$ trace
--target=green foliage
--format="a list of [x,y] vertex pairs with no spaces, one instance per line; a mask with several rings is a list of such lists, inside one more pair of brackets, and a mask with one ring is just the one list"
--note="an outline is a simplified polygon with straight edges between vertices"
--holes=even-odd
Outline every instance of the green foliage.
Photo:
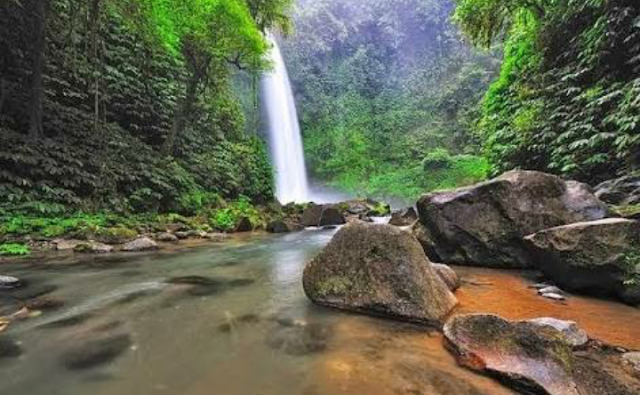
[[[461,41],[456,28],[449,22],[454,3],[437,0],[396,0],[361,2],[342,0],[321,0],[317,1],[302,1],[295,17],[296,34],[284,43],[284,49],[297,94],[307,160],[313,176],[331,185],[363,195],[414,199],[435,183],[426,182],[430,176],[422,167],[426,156],[447,152],[452,157],[465,154],[479,154],[478,138],[472,132],[478,104],[497,68],[497,60],[492,53],[474,51]],[[478,178],[453,176],[451,180]]]
[[[59,216],[79,211],[95,212],[105,208],[120,213],[143,212],[176,212],[194,214],[216,204],[218,198],[234,199],[243,194],[259,202],[271,199],[273,192],[270,167],[264,143],[257,137],[245,135],[244,115],[232,86],[230,61],[255,73],[267,66],[262,58],[267,47],[259,29],[286,25],[287,1],[272,2],[235,0],[105,0],[100,2],[96,21],[88,20],[93,12],[89,1],[52,0],[47,27],[47,62],[44,72],[44,138],[34,140],[27,136],[28,105],[31,51],[32,0],[25,0],[21,6],[11,3],[0,8],[0,217],[5,213],[33,216]],[[193,66],[202,62],[208,63],[183,132],[177,137],[175,153],[171,159],[163,156],[163,145],[176,118],[177,108],[182,99],[185,81],[193,74]],[[59,235],[64,229],[52,224],[45,233]],[[190,47],[196,52],[185,52]]]
[[640,264],[640,251],[636,250],[633,250],[628,252],[622,257],[625,274],[624,285],[627,286],[632,287],[640,285],[640,273],[637,268]]
[[252,204],[250,199],[245,196],[240,196],[239,200],[229,203],[226,207],[213,210],[213,211],[210,217],[210,224],[212,227],[221,231],[230,231],[234,229],[238,223],[240,219],[244,217],[249,219],[254,228],[264,226],[264,217],[260,211]]
[[17,243],[8,243],[6,244],[0,244],[0,256],[24,256],[29,255],[31,251],[29,247],[23,244]]
[[[478,44],[486,44],[506,32],[505,56],[500,77],[492,86],[485,97],[478,129],[495,174],[516,167],[552,172],[592,183],[636,168],[640,163],[640,34],[640,4],[633,0],[553,1],[526,2],[517,0],[506,2],[490,0],[459,0],[456,19],[471,39]],[[492,25],[488,13],[474,12],[489,6],[504,9],[499,17],[510,23]]]

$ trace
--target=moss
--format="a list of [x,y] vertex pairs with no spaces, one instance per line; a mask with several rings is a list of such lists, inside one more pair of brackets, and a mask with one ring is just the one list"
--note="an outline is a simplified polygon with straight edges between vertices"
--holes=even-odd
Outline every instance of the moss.
[[640,249],[635,248],[623,254],[622,261],[622,268],[625,273],[625,278],[623,284],[628,287],[634,287],[640,285],[640,273],[637,269],[640,265]]
[[612,209],[615,213],[625,218],[629,218],[634,217],[640,215],[640,204],[634,204],[630,205],[627,205],[613,206]]
[[352,281],[344,277],[332,276],[326,280],[319,283],[318,290],[318,294],[322,296],[327,296],[333,294],[342,294],[348,291],[353,285]]

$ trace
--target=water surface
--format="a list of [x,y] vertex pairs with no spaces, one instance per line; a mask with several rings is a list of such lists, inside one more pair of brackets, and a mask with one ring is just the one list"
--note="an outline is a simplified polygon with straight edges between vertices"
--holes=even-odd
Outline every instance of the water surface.
[[[2,337],[18,342],[23,354],[16,358],[0,358],[0,394],[49,395],[137,395],[156,394],[179,395],[307,395],[366,394],[503,395],[514,394],[492,380],[460,368],[444,348],[440,334],[416,326],[347,314],[314,306],[304,297],[300,279],[304,264],[328,242],[335,231],[308,231],[283,236],[261,235],[237,237],[221,244],[211,244],[171,254],[160,253],[122,257],[117,256],[25,265],[3,265],[3,272],[27,279],[31,289],[56,289],[45,296],[65,302],[63,308],[12,324]],[[640,349],[633,332],[640,324],[639,311],[619,304],[575,297],[564,305],[538,298],[517,273],[458,267],[467,284],[458,294],[463,312],[488,310],[513,318],[527,318],[548,314],[579,320],[582,325],[602,338]],[[607,321],[616,319],[615,329]]]

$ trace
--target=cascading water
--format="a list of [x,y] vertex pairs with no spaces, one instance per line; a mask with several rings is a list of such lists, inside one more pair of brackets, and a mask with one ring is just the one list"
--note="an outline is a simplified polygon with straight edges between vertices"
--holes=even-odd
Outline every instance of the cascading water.
[[305,202],[309,200],[308,182],[300,130],[295,103],[286,67],[277,42],[273,37],[269,36],[269,40],[272,45],[271,58],[274,68],[271,72],[265,75],[262,80],[262,101],[267,117],[267,126],[272,160],[276,173],[276,195],[279,201],[284,204],[292,202]]

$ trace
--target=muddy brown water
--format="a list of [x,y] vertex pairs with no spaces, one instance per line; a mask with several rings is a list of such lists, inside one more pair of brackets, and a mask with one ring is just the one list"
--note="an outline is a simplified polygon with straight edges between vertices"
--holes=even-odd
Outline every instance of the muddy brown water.
[[[45,297],[65,304],[60,309],[46,310],[39,316],[13,322],[0,337],[0,354],[9,341],[11,352],[0,358],[0,394],[41,395],[135,395],[159,394],[176,395],[390,395],[395,394],[454,395],[505,395],[514,393],[495,381],[458,367],[453,357],[444,349],[441,334],[421,327],[339,312],[314,306],[304,297],[300,279],[304,264],[322,248],[336,231],[307,231],[283,236],[261,235],[235,237],[221,244],[209,244],[177,252],[66,260],[2,265],[2,272],[26,279],[31,293],[46,293]],[[455,313],[490,312],[516,319],[550,316],[578,321],[594,338],[633,349],[640,349],[640,310],[614,302],[571,296],[565,304],[539,298],[518,272],[456,267],[466,284],[456,293],[461,303]]]

